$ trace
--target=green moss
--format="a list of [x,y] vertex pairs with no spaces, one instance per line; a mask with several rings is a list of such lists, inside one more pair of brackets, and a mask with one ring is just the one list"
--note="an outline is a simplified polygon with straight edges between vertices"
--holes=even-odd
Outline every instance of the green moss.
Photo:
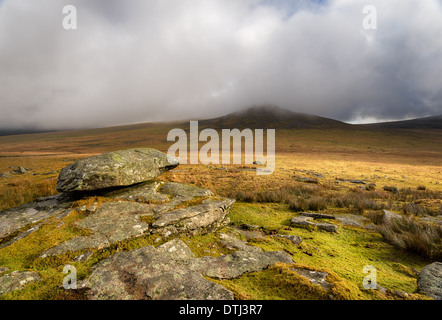
[[232,251],[223,246],[220,240],[219,236],[219,232],[225,232],[227,229],[223,229],[218,232],[204,235],[200,235],[189,237],[184,237],[184,236],[180,238],[191,250],[195,255],[196,257],[209,256],[213,256],[215,257],[223,255],[232,253]]
[[[346,285],[352,287],[350,296],[365,299],[381,298],[378,292],[374,293],[362,289],[362,280],[367,275],[362,272],[364,266],[372,265],[377,268],[377,281],[380,286],[393,290],[399,290],[411,293],[416,290],[416,277],[410,270],[414,269],[419,270],[429,263],[425,259],[399,250],[384,241],[381,235],[377,233],[355,228],[340,227],[339,233],[330,233],[298,228],[287,227],[287,223],[294,214],[283,205],[275,204],[264,205],[260,204],[247,204],[238,202],[229,215],[234,223],[243,223],[256,224],[278,229],[281,234],[301,236],[303,241],[300,245],[296,245],[285,239],[277,237],[266,237],[266,239],[249,239],[249,244],[259,247],[266,251],[282,250],[291,254],[295,262],[328,270],[345,281]],[[360,292],[357,296],[353,293],[356,289]],[[404,266],[399,268],[398,265]]]

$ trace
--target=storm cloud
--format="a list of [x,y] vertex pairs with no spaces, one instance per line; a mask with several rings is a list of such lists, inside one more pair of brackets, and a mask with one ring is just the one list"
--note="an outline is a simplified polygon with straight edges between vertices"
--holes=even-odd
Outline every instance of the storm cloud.
[[[252,105],[269,103],[295,111],[309,113],[346,121],[397,119],[442,114],[442,0],[331,0],[327,1],[287,0],[63,0],[0,0],[0,128],[64,129],[108,126],[140,122],[185,119],[198,119],[221,115]],[[78,30],[64,30],[62,23],[65,16],[61,11],[66,4],[77,7]],[[364,16],[362,10],[366,5],[376,6],[377,14],[377,30],[364,30],[362,23]]]

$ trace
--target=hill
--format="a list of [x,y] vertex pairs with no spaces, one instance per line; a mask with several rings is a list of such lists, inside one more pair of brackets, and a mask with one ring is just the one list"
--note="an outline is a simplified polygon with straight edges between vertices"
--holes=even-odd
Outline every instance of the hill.
[[363,125],[362,126],[367,128],[388,129],[406,129],[413,130],[420,129],[418,130],[433,129],[442,129],[442,114],[437,116],[433,116],[427,117],[408,120],[387,122],[371,124]]
[[203,120],[198,123],[203,127],[220,128],[237,128],[242,129],[247,128],[256,129],[260,128],[265,129],[267,128],[292,129],[325,128],[345,128],[351,126],[342,122],[335,120],[308,114],[294,112],[272,105],[264,105],[260,106],[256,106],[213,119]]

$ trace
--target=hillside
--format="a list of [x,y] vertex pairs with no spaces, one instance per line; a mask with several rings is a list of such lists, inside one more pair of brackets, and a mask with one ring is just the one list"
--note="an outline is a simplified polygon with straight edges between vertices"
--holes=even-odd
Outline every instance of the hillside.
[[362,126],[367,128],[386,129],[404,129],[415,130],[420,129],[418,130],[435,129],[442,129],[442,114],[437,116],[433,116],[427,117],[408,120],[400,121],[385,122],[372,124],[362,125]]
[[260,128],[264,129],[268,128],[283,129],[298,129],[321,128],[346,128],[351,126],[345,123],[335,120],[307,114],[299,113],[287,110],[276,106],[266,105],[253,107],[217,118],[199,121],[199,123],[202,127],[221,128],[237,128],[242,129],[247,128],[256,129]]

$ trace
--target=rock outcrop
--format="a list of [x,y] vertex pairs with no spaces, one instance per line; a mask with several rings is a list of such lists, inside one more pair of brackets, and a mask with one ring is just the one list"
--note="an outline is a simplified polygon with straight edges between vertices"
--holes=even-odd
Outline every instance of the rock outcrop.
[[196,258],[187,245],[177,238],[155,248],[151,246],[144,247],[128,252],[117,253],[102,261],[95,267],[90,276],[80,286],[84,288],[89,288],[88,295],[90,299],[99,300],[148,300],[186,300],[190,299],[203,300],[228,300],[233,299],[233,293],[221,286],[203,277],[222,279],[235,278],[247,272],[260,271],[278,262],[293,263],[292,258],[286,253],[281,251],[271,252],[263,252],[259,250],[247,251],[237,251],[232,254],[219,257],[204,257]]
[[[56,188],[64,193],[39,199],[33,202],[0,213],[0,248],[9,246],[37,231],[46,221],[62,225],[69,216],[75,214],[74,227],[81,231],[77,236],[48,249],[39,255],[41,259],[70,252],[79,253],[72,261],[86,261],[97,250],[107,248],[113,244],[143,236],[150,237],[163,244],[157,247],[145,246],[131,251],[117,252],[96,264],[91,273],[81,284],[80,288],[86,288],[89,299],[133,300],[146,299],[233,299],[233,293],[209,279],[229,279],[238,277],[245,273],[262,270],[278,262],[293,263],[291,256],[283,251],[267,252],[229,234],[220,234],[221,244],[232,253],[216,257],[208,256],[196,257],[185,243],[176,237],[185,235],[190,236],[215,232],[229,222],[227,216],[229,209],[234,205],[234,200],[217,196],[207,189],[177,183],[152,180],[163,172],[177,166],[177,162],[158,151],[150,149],[135,149],[109,153],[81,160],[61,170]],[[21,288],[29,282],[41,280],[38,273],[15,271],[0,277],[0,294]]]

